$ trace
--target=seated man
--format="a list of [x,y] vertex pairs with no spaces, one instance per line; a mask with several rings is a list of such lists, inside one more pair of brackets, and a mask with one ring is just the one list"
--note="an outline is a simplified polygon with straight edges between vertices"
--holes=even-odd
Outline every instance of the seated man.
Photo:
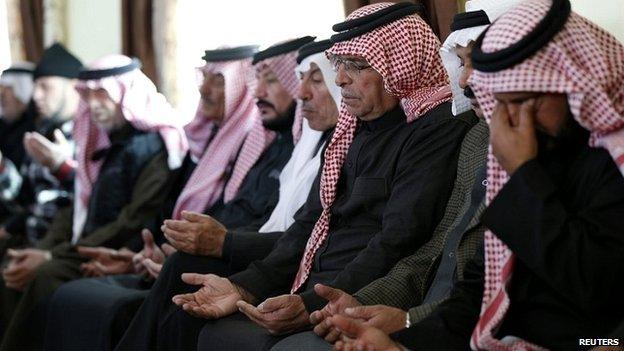
[[[251,70],[251,57],[257,50],[257,45],[205,51],[204,59],[206,63],[198,72],[202,78],[199,90],[201,97],[195,118],[184,128],[189,144],[189,150],[180,168],[174,172],[165,200],[161,205],[158,214],[149,219],[142,235],[146,244],[139,254],[136,245],[127,246],[123,251],[113,251],[108,248],[78,248],[79,253],[88,255],[93,259],[81,266],[84,276],[107,276],[95,279],[80,279],[63,285],[55,293],[50,303],[46,334],[47,349],[72,350],[97,349],[108,350],[116,345],[142,301],[148,293],[153,281],[145,272],[156,275],[156,266],[164,261],[165,253],[156,245],[164,241],[159,227],[166,218],[181,219],[181,209],[202,211],[216,202],[222,195],[226,180],[242,144],[255,120],[258,116],[251,90],[247,83]],[[260,185],[270,187],[275,180],[267,178]],[[93,323],[83,323],[88,318],[93,319]],[[143,267],[143,260],[151,261]]]
[[476,42],[472,54],[474,72],[470,81],[486,117],[490,119],[491,143],[488,172],[487,208],[482,219],[487,228],[484,247],[467,266],[464,280],[457,284],[450,299],[441,304],[429,317],[393,335],[394,342],[379,330],[339,316],[332,317],[331,322],[348,335],[358,340],[337,343],[337,349],[366,348],[400,350],[399,343],[410,349],[466,350],[469,346],[479,350],[562,350],[589,349],[578,344],[581,338],[609,338],[624,316],[624,303],[616,292],[622,290],[624,239],[624,186],[622,156],[624,109],[621,82],[624,78],[624,46],[611,35],[570,10],[568,0],[549,2],[531,0],[522,3],[499,18]]
[[[174,296],[174,302],[183,308],[162,327],[163,332],[181,338],[181,331],[204,324],[198,340],[198,349],[267,349],[282,337],[269,334],[284,334],[308,327],[308,313],[322,306],[323,301],[314,294],[312,287],[317,283],[331,284],[351,293],[386,273],[397,261],[429,240],[444,211],[455,177],[459,147],[466,132],[477,122],[476,118],[453,118],[450,112],[448,79],[438,55],[439,43],[430,28],[415,13],[418,6],[407,4],[392,5],[387,3],[368,6],[352,13],[347,22],[334,26],[340,33],[332,37],[334,44],[327,52],[337,72],[336,82],[341,88],[343,109],[335,132],[327,148],[322,173],[295,222],[280,238],[271,252],[265,259],[253,263],[244,271],[226,278],[196,274],[182,275],[185,282],[204,285],[198,292]],[[190,312],[194,317],[220,319],[209,323],[183,313]],[[243,312],[224,318],[238,309]],[[415,62],[405,66],[401,62]],[[250,305],[264,301],[256,307]]]
[[[330,90],[324,81],[330,81],[336,76],[329,67],[329,63],[322,52],[330,44],[326,41],[311,43],[302,46],[296,61],[301,61],[296,70],[300,72],[301,82],[298,94],[301,101],[301,112],[306,121],[303,126],[303,132],[290,160],[286,166],[280,178],[279,202],[270,218],[261,229],[284,230],[284,224],[292,221],[292,217],[302,201],[302,193],[309,193],[312,182],[318,172],[323,144],[337,122],[339,93],[336,89]],[[280,233],[264,233],[250,232],[258,229],[247,225],[244,229],[227,231],[223,246],[218,248],[224,253],[219,257],[194,256],[183,252],[177,253],[168,259],[163,271],[118,348],[123,349],[152,349],[156,347],[156,326],[170,310],[175,312],[178,308],[171,308],[171,297],[189,287],[180,281],[180,274],[189,270],[216,273],[229,270],[235,271],[244,269],[253,258],[262,258],[269,252]],[[273,74],[265,71],[278,67],[276,63],[281,62],[286,66],[291,66],[292,70],[284,70],[284,78],[290,71],[294,78],[296,53],[291,41],[270,48],[276,56],[263,59],[255,69],[264,69],[266,74]],[[219,235],[218,228],[222,225],[213,218],[214,225],[201,228],[201,236]],[[266,98],[270,101],[276,100],[273,92]],[[280,52],[280,46],[288,51]],[[204,239],[201,243],[211,243]],[[159,340],[158,344],[165,344]]]
[[0,75],[0,150],[3,159],[5,157],[9,160],[19,169],[25,156],[25,152],[23,144],[23,137],[25,132],[33,130],[36,113],[34,105],[32,102],[34,65],[29,62],[16,62],[12,66],[5,70]]
[[336,76],[323,52],[332,45],[329,40],[306,43],[299,50],[296,58],[297,66],[295,70],[300,82],[298,94],[303,121],[302,128],[302,136],[297,145],[289,162],[280,176],[279,202],[267,222],[260,228],[259,233],[282,232],[288,228],[294,221],[295,212],[304,204],[321,165],[322,152],[327,141],[333,131],[338,119],[338,108],[341,98],[339,89],[333,82]]
[[45,320],[44,303],[61,283],[80,277],[80,264],[85,260],[74,251],[77,245],[119,248],[127,244],[141,228],[143,222],[155,214],[164,198],[164,192],[171,169],[179,166],[187,144],[180,125],[176,125],[172,108],[140,69],[140,63],[125,56],[113,55],[99,59],[86,70],[81,72],[77,88],[81,95],[81,102],[75,125],[78,164],[76,182],[76,198],[72,209],[59,211],[49,232],[36,248],[8,251],[11,260],[3,273],[0,289],[2,297],[13,296],[14,304],[3,297],[0,310],[3,318],[10,320],[0,350],[37,349],[44,331],[40,324]]
[[320,338],[308,331],[285,339],[275,346],[272,350],[287,350],[304,344],[311,349],[331,349],[330,344],[339,339],[339,333],[328,327],[327,318],[351,308],[349,316],[363,320],[366,325],[377,327],[388,333],[405,328],[406,324],[414,323],[427,316],[441,301],[447,298],[454,283],[463,278],[466,263],[471,258],[482,241],[484,228],[479,221],[485,208],[486,160],[489,135],[487,124],[467,82],[472,70],[470,59],[470,49],[474,40],[487,27],[488,17],[494,19],[513,5],[513,0],[502,3],[491,3],[480,0],[473,0],[466,3],[467,12],[456,15],[451,26],[453,31],[441,47],[441,57],[451,80],[454,115],[472,109],[481,119],[466,135],[462,144],[458,162],[458,175],[443,218],[430,241],[410,256],[402,260],[385,276],[373,282],[352,295],[324,286],[315,287],[318,294],[330,302],[321,310],[313,313],[311,319]]
[[[28,62],[17,62],[0,74],[0,221],[3,222],[14,210],[12,201],[17,195],[23,181],[18,171],[25,158],[25,152],[23,141],[25,133],[34,130],[35,126],[36,110],[32,101],[34,64]],[[4,227],[0,227],[0,257],[3,257],[3,243],[8,235]]]
[[14,213],[2,224],[2,230],[10,239],[9,247],[18,247],[34,245],[45,235],[58,209],[69,207],[73,198],[74,172],[75,163],[71,158],[73,151],[73,146],[70,141],[74,117],[77,112],[79,97],[75,88],[76,82],[82,63],[60,44],[54,44],[45,50],[33,73],[34,84],[33,99],[38,113],[35,121],[34,132],[30,131],[26,132],[22,143],[28,155],[20,167],[6,159],[0,177],[7,177],[8,186],[20,189],[3,200],[10,201]]

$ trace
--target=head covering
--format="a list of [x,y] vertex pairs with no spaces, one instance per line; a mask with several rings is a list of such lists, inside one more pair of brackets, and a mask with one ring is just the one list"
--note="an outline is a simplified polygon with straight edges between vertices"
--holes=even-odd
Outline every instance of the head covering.
[[452,111],[454,115],[458,115],[471,109],[471,104],[469,99],[464,95],[464,91],[459,87],[459,81],[462,71],[461,62],[454,49],[458,46],[467,47],[469,43],[475,41],[480,34],[494,21],[501,15],[519,3],[522,0],[472,0],[465,3],[466,12],[455,15],[451,28],[452,31],[443,44],[440,53],[445,68],[449,76],[451,89],[453,96]]
[[[334,30],[343,30],[330,38],[334,44],[327,52],[332,55],[352,55],[364,58],[382,77],[386,91],[400,99],[409,123],[432,109],[451,99],[447,76],[438,53],[440,44],[430,27],[416,14],[418,6],[406,3],[380,3],[363,7],[353,12],[345,22],[334,25]],[[326,239],[329,231],[330,209],[334,201],[341,168],[354,137],[358,120],[348,112],[343,104],[340,109],[339,120],[331,141],[326,150],[321,179],[321,200],[323,211],[315,226],[308,242],[296,277],[291,290],[295,292],[302,286],[309,274],[315,253]]]
[[[203,114],[202,104],[200,100],[198,105],[194,119],[184,127],[187,138],[189,142],[189,148],[192,155],[195,159],[200,159],[206,148],[206,144],[215,124]],[[202,58],[207,64],[199,68],[198,73],[204,71],[213,72],[209,70],[214,68],[216,63],[225,63],[228,61],[234,61],[246,59],[252,57],[258,50],[258,45],[247,45],[249,46],[231,47],[224,47],[213,50],[206,50]],[[252,82],[249,78],[250,73],[247,68],[244,72],[239,72],[246,77],[246,82]]]
[[[11,87],[17,99],[23,104],[27,104],[31,101],[34,86],[33,83],[33,76],[34,64],[29,62],[15,62],[8,69],[4,70],[0,76],[0,86]],[[0,108],[0,116],[2,112]]]
[[44,51],[42,56],[35,69],[33,76],[35,80],[40,77],[49,76],[54,76],[72,79],[77,78],[83,65],[78,58],[73,55],[62,45],[58,43],[55,43]]
[[[497,92],[519,92],[523,91],[561,93],[566,94],[571,112],[579,124],[591,132],[590,145],[606,148],[624,174],[624,66],[624,46],[604,30],[574,12],[568,16],[570,9],[568,0],[557,0],[553,2],[545,0],[528,0],[502,16],[478,39],[473,50],[473,55],[481,53],[470,82],[487,119],[491,118],[496,103],[493,94]],[[525,341],[516,339],[510,341],[496,340],[493,335],[504,319],[511,302],[506,289],[512,277],[515,255],[493,232],[485,231],[485,283],[481,316],[471,338],[472,349],[521,350],[537,350],[541,348]],[[488,157],[488,184],[486,201],[488,205],[508,180],[508,176],[491,153]],[[491,67],[508,66],[492,72],[483,72],[483,65]],[[534,42],[542,42],[542,48],[533,47]],[[550,20],[549,13],[554,14],[555,20]],[[514,48],[506,53],[505,48]],[[526,57],[518,60],[519,54]],[[526,37],[533,38],[524,43]],[[546,33],[551,39],[545,40]]]
[[[268,221],[260,228],[259,232],[266,232],[285,231],[294,221],[294,214],[305,202],[320,168],[321,158],[323,147],[318,145],[324,132],[314,130],[309,127],[308,121],[303,119],[303,129],[301,138],[294,148],[292,155],[280,175],[279,200]],[[340,106],[340,91],[334,82],[336,75],[324,53],[331,45],[329,40],[309,43],[300,48],[297,60],[299,64],[296,69],[297,75],[303,74],[311,69],[311,63],[315,63],[319,67],[329,91],[337,107]]]
[[[229,167],[233,163],[244,140],[253,124],[260,118],[249,83],[252,78],[251,57],[257,50],[257,46],[246,46],[244,47],[228,48],[206,51],[204,58],[206,63],[202,70],[210,73],[223,75],[225,91],[224,93],[225,105],[224,117],[216,134],[204,152],[203,148],[197,157],[201,157],[197,165],[178,198],[173,211],[173,219],[179,219],[183,210],[198,212],[203,212],[207,207],[211,206],[221,197],[226,179],[226,173]],[[212,121],[207,120],[198,110],[198,115],[185,129],[188,133],[193,130],[192,139],[203,147],[214,125]],[[196,135],[206,138],[202,141]],[[201,129],[209,131],[204,133]]]
[[329,39],[308,43],[300,48],[296,61],[298,65],[295,70],[297,75],[302,74],[310,69],[310,64],[315,63],[321,71],[326,85],[337,106],[339,107],[342,99],[340,87],[335,83],[336,73],[333,68],[325,53],[325,51],[329,49],[333,45]]
[[173,109],[162,94],[158,93],[154,85],[140,70],[140,61],[121,55],[108,55],[97,60],[81,73],[76,88],[81,97],[74,125],[74,137],[76,145],[78,166],[75,179],[76,195],[74,217],[74,240],[78,240],[83,228],[92,187],[97,179],[103,160],[92,161],[93,152],[110,147],[109,135],[91,119],[89,106],[84,97],[87,89],[104,89],[115,103],[119,104],[123,117],[136,129],[149,132],[159,132],[167,150],[169,168],[178,168],[188,148],[182,127]]
[[[298,39],[292,40],[277,44],[257,53],[253,57],[252,64],[256,70],[267,68],[273,72],[282,85],[290,94],[295,100],[299,83],[294,71],[296,64],[295,58],[298,48],[315,39],[312,37],[303,37]],[[261,119],[257,119],[244,143],[224,192],[224,201],[228,202],[233,199],[247,174],[263,153],[266,148],[271,144],[276,136],[274,132],[263,127]],[[301,134],[301,121],[303,121],[298,107],[295,114],[295,121],[293,125],[293,138],[296,142],[299,138]]]
[[[279,43],[257,53],[254,57],[252,63],[257,70],[268,68],[274,73],[281,84],[289,93],[295,101],[297,97],[299,86],[299,79],[295,74],[297,50],[304,45],[313,41],[316,37],[306,36],[300,38]],[[299,104],[295,113],[295,120],[293,124],[293,139],[296,144],[301,136],[301,129],[302,117]]]

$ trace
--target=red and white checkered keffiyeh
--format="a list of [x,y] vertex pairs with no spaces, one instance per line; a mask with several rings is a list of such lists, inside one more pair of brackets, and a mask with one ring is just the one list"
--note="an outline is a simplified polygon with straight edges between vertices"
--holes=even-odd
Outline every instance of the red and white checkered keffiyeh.
[[[207,144],[209,138],[215,125],[215,123],[203,114],[202,104],[200,100],[194,118],[188,124],[183,127],[189,144],[189,151],[195,159],[200,159],[205,151]],[[206,68],[204,67],[198,68],[198,71],[202,71]]]
[[[439,55],[440,42],[427,24],[418,15],[410,15],[377,28],[356,38],[334,44],[326,53],[334,55],[350,55],[364,58],[383,78],[385,90],[401,99],[401,103],[409,122],[413,121],[440,104],[451,100],[451,93],[448,84],[448,78]],[[325,160],[322,171],[320,196],[323,211],[317,222],[307,243],[291,292],[296,292],[308,278],[315,253],[327,238],[329,231],[330,209],[335,199],[338,180],[348,150],[353,140],[358,122],[356,117],[348,113],[344,104],[341,105],[338,124],[331,140],[325,152]],[[351,14],[347,20],[365,16],[393,5],[393,3],[380,3],[362,7]]]
[[[73,136],[76,144],[77,160],[78,164],[75,181],[76,195],[74,217],[74,241],[80,236],[86,217],[86,210],[93,185],[97,179],[103,160],[92,161],[93,152],[110,147],[109,135],[91,119],[88,103],[83,97],[87,89],[104,89],[115,103],[119,104],[123,117],[135,128],[142,131],[157,132],[161,135],[167,150],[169,167],[173,169],[179,167],[188,147],[182,124],[176,116],[174,110],[162,94],[158,93],[154,84],[138,69],[126,73],[95,80],[82,80],[77,83],[76,88],[80,94],[81,98],[75,119]],[[107,69],[124,66],[130,64],[131,58],[121,55],[109,55],[95,61],[89,68],[93,70]]]
[[[252,77],[251,59],[221,62],[207,62],[202,70],[214,74],[223,74],[225,85],[224,97],[225,101],[225,107],[224,118],[218,131],[206,149],[200,152],[201,157],[196,167],[177,200],[173,213],[173,219],[180,219],[182,210],[201,212],[215,203],[222,195],[226,179],[226,173],[230,164],[234,161],[241,146],[254,122],[260,118],[249,83]],[[198,144],[204,145],[214,124],[207,120],[201,113],[201,107],[196,118],[184,129],[188,131],[194,131]],[[208,128],[208,133],[203,132]]]
[[[498,92],[546,92],[567,94],[570,109],[578,122],[591,132],[590,145],[607,149],[624,175],[624,57],[624,46],[608,33],[579,15],[572,13],[564,27],[547,45],[530,58],[508,69],[491,73],[475,72],[469,81],[488,120],[492,115],[496,103],[492,93]],[[501,324],[510,305],[507,287],[512,277],[515,255],[494,233],[488,230],[485,234],[485,284],[481,316],[471,338],[471,347],[476,350],[538,350],[542,348],[511,336],[498,341],[493,335]],[[504,15],[490,27],[483,41],[482,49],[485,53],[497,51],[510,46],[529,33],[546,14],[551,4],[546,0],[528,0]],[[507,181],[509,177],[490,152],[488,159],[488,186],[486,199],[489,204]]]
[[[227,202],[234,198],[248,172],[275,138],[275,133],[263,127],[261,119],[258,119],[244,143],[230,179],[227,184],[224,195],[224,201]],[[269,58],[256,63],[254,66],[256,71],[268,68],[274,73],[279,81],[295,100],[299,86],[299,81],[295,73],[297,51],[284,54]],[[298,103],[296,110],[295,119],[293,126],[293,138],[296,142],[301,135],[302,114]]]

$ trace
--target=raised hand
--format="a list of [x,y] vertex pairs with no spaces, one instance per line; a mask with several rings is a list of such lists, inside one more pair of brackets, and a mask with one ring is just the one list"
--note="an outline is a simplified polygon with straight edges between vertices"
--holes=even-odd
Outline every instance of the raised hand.
[[77,252],[82,256],[90,258],[91,260],[80,265],[82,272],[85,277],[99,277],[107,275],[113,275],[134,273],[133,257],[137,254],[125,248],[120,250],[116,250],[104,247],[77,247]]
[[166,243],[159,248],[155,243],[152,233],[147,229],[142,230],[142,236],[144,244],[142,251],[136,254],[132,259],[135,271],[138,273],[146,273],[153,278],[157,278],[167,257],[176,252],[176,249]]
[[518,111],[517,115],[510,114],[508,108],[502,103],[498,103],[494,111],[490,125],[490,140],[492,147],[492,152],[500,164],[510,176],[524,163],[536,157],[538,152],[538,145],[534,123],[535,123],[535,99],[530,99],[522,103]]
[[238,310],[248,316],[252,321],[268,330],[270,334],[278,335],[282,334],[291,333],[300,330],[309,325],[309,316],[302,299],[299,295],[288,294],[268,299],[256,307],[244,301],[237,301]]
[[334,350],[343,351],[353,351],[357,350],[376,351],[400,351],[403,349],[396,343],[385,333],[379,329],[369,326],[364,325],[362,322],[346,317],[339,315],[329,318],[330,323],[344,335],[341,340],[337,341],[334,346]]
[[182,211],[182,220],[166,220],[161,228],[166,238],[174,248],[180,251],[191,254],[217,257],[221,257],[223,244],[227,230],[222,224],[211,217],[207,215],[194,212]]
[[172,298],[172,301],[190,314],[199,318],[216,319],[224,317],[233,313],[237,310],[236,302],[243,298],[240,290],[227,279],[211,274],[204,275],[192,273],[183,273],[182,280],[186,283],[192,285],[200,285],[202,286],[197,292],[185,294],[177,295]]
[[333,288],[320,284],[316,284],[314,288],[316,294],[321,297],[327,300],[328,302],[323,309],[313,312],[310,316],[310,322],[315,325],[314,330],[315,333],[329,342],[333,343],[340,337],[340,333],[328,322],[328,318],[334,315],[344,313],[345,309],[362,305],[351,295],[341,290]]
[[27,284],[31,282],[35,275],[38,267],[46,261],[51,259],[50,252],[36,249],[10,250],[6,253],[10,259],[8,266],[2,272],[5,283],[7,287],[16,290],[21,291],[25,288]]
[[377,328],[388,334],[393,333],[405,328],[407,316],[407,312],[397,308],[383,305],[375,305],[373,306],[364,306],[352,307],[345,309],[344,314],[345,315],[352,318],[364,321],[365,325]]
[[24,146],[29,156],[42,165],[50,169],[55,170],[67,159],[71,158],[71,147],[61,131],[57,129],[54,132],[55,142],[52,142],[37,132],[27,132],[24,136]]

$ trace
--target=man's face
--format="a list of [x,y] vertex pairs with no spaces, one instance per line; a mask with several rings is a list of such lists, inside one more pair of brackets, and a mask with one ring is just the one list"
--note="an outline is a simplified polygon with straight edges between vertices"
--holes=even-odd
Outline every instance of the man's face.
[[485,118],[476,98],[473,93],[468,83],[468,81],[473,72],[473,68],[471,58],[471,54],[474,44],[472,41],[465,47],[458,45],[455,47],[455,51],[461,62],[462,71],[459,80],[459,85],[464,91],[465,96],[470,99],[472,105],[472,109],[479,118]]
[[307,119],[310,127],[314,130],[319,131],[325,131],[332,128],[337,124],[338,116],[338,109],[324,80],[322,72],[315,63],[311,63],[309,70],[300,74],[300,78],[301,82],[298,96],[302,103],[302,111],[303,117]]
[[570,117],[568,101],[566,94],[552,93],[516,92],[512,93],[495,93],[494,96],[498,103],[506,108],[512,125],[517,125],[519,120],[520,107],[522,103],[530,99],[535,99],[534,111],[535,121],[535,129],[540,132],[552,138],[559,138]]
[[12,87],[0,85],[0,106],[3,114],[2,117],[10,123],[15,121],[19,119],[19,118],[26,109],[26,104],[22,103],[16,96]]
[[257,85],[254,94],[257,100],[257,104],[264,122],[269,122],[277,119],[281,116],[287,114],[289,109],[293,103],[293,98],[289,93],[282,85],[273,71],[267,67],[261,67],[256,70]]
[[33,99],[38,110],[45,119],[53,116],[61,111],[68,95],[71,93],[74,88],[74,81],[61,77],[48,76],[46,77],[41,77],[36,79],[34,83]]
[[351,56],[334,56],[331,60],[333,66],[337,73],[335,82],[341,89],[342,101],[346,106],[348,112],[353,115],[364,121],[369,121],[380,117],[386,112],[395,107],[399,100],[391,95],[385,90],[382,76],[377,72],[362,58]]
[[85,97],[89,106],[91,119],[107,132],[115,130],[119,128],[125,124],[125,121],[122,115],[119,107],[110,97],[106,90],[102,89],[87,89]]
[[201,79],[199,90],[201,96],[200,105],[201,113],[209,120],[218,124],[223,120],[225,113],[225,94],[224,96],[225,81],[222,74],[214,74],[200,69]]

